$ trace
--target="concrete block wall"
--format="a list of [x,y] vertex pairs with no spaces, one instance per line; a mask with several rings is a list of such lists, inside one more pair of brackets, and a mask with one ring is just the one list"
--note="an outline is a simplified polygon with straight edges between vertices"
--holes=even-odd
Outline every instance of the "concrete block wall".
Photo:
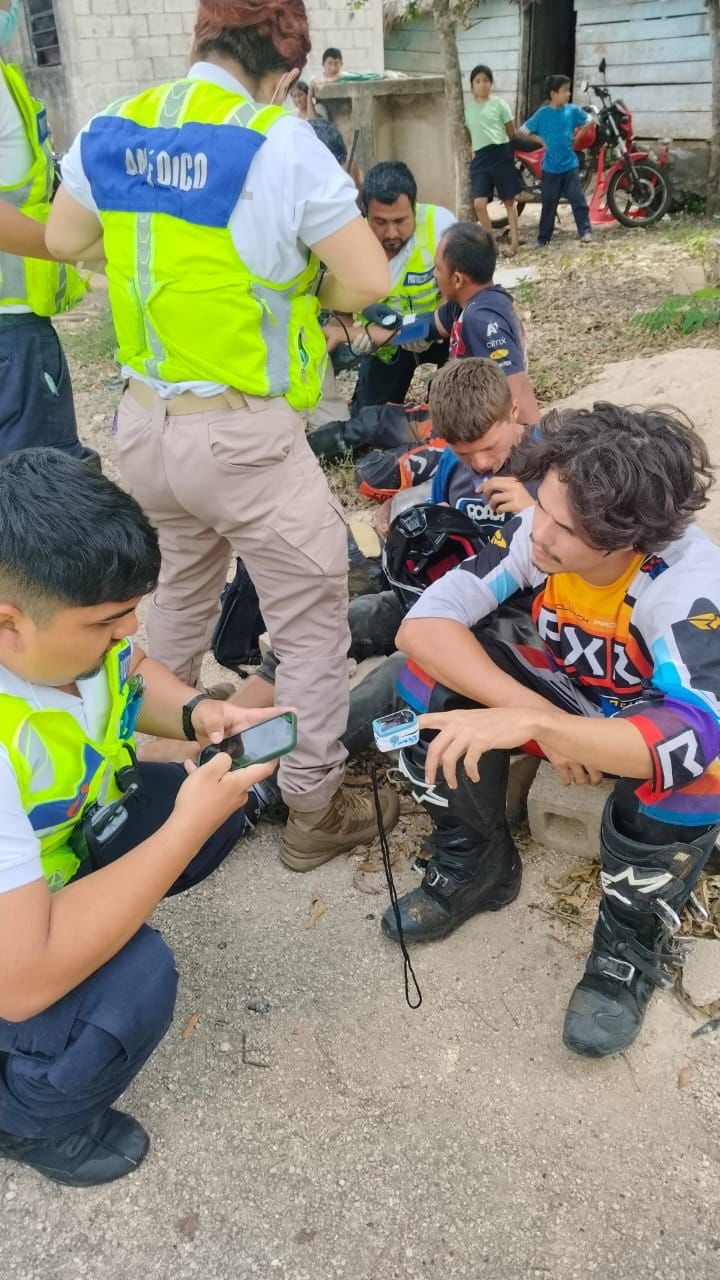
[[[136,92],[150,84],[181,75],[187,66],[198,0],[53,0],[62,58],[61,67],[35,68],[26,29],[22,27],[10,55],[28,71],[35,94],[48,102],[56,145],[63,149],[89,117],[115,99]],[[314,48],[305,75],[318,73],[322,51],[327,45],[340,45],[348,71],[383,71],[382,0],[366,0],[356,11],[351,0],[306,0]]]
[[367,0],[355,10],[352,0],[306,0],[310,20],[313,48],[308,68],[309,75],[319,72],[322,53],[326,47],[335,46],[340,48],[343,54],[345,71],[354,72],[372,72],[381,73],[384,69],[384,49],[382,0]]

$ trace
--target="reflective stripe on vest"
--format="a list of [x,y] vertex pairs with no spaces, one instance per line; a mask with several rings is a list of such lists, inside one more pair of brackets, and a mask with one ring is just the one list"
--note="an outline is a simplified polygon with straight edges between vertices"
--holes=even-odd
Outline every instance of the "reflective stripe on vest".
[[81,861],[67,842],[87,808],[97,800],[104,803],[118,797],[121,792],[115,780],[115,771],[131,762],[124,743],[132,743],[133,724],[128,723],[129,691],[127,680],[132,650],[127,640],[114,646],[104,661],[110,695],[110,707],[106,731],[102,739],[91,739],[71,712],[51,709],[35,709],[22,699],[8,694],[0,694],[0,742],[5,748],[17,780],[23,807],[40,842],[42,869],[52,892],[60,889],[75,876]]
[[319,304],[311,292],[319,266],[312,254],[300,275],[281,284],[259,278],[239,259],[228,224],[256,154],[273,125],[288,114],[279,107],[258,107],[246,98],[207,82],[187,79],[156,87],[114,104],[93,121],[81,141],[83,165],[103,224],[110,300],[119,344],[118,360],[139,374],[170,383],[193,381],[218,382],[259,397],[284,395],[297,410],[313,407],[319,399],[326,358],[325,341],[318,322]]
[[[23,214],[44,223],[48,217],[54,179],[52,148],[44,106],[31,95],[20,68],[0,61],[0,73],[21,116],[32,152],[31,167],[21,181],[12,185],[0,185],[0,196]],[[49,316],[69,309],[84,295],[87,285],[73,268],[62,264],[0,252],[0,306],[26,306],[37,315]]]

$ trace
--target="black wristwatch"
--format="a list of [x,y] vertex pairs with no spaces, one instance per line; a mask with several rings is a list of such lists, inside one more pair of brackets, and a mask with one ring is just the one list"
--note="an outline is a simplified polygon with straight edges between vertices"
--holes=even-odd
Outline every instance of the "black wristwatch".
[[182,709],[182,724],[183,732],[186,738],[191,741],[197,741],[196,734],[192,721],[192,714],[196,706],[201,702],[205,700],[213,700],[212,695],[205,693],[200,693],[185,704]]

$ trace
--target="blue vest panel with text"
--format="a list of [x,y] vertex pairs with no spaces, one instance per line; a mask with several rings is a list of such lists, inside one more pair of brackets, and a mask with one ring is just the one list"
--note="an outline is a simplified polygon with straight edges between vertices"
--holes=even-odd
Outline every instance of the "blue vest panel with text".
[[137,214],[166,214],[196,225],[218,228],[227,227],[233,210],[242,192],[252,161],[265,140],[263,135],[240,126],[193,123],[186,123],[179,127],[146,127],[124,117],[97,117],[82,138],[82,163],[90,184],[94,200],[100,212],[127,212]]

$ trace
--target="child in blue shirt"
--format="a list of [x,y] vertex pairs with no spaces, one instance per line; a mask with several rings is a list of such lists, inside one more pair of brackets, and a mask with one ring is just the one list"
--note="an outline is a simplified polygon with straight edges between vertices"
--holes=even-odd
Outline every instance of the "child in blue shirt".
[[588,119],[587,113],[570,102],[571,79],[564,75],[551,75],[547,81],[548,102],[542,106],[526,121],[522,131],[534,134],[541,138],[546,148],[542,168],[542,205],[537,244],[542,247],[549,242],[553,233],[558,203],[563,196],[570,202],[581,243],[590,243],[592,239],[588,205],[581,188],[578,171],[579,161],[573,149],[573,137],[576,129]]

